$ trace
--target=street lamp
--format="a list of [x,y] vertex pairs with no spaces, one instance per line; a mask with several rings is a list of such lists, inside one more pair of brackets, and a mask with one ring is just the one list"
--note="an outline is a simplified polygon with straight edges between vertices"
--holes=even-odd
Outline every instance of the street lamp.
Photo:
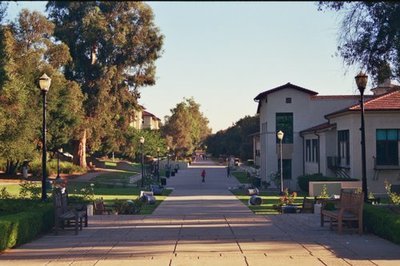
[[57,173],[56,182],[60,180],[61,176],[60,178],[60,153],[64,152],[63,151],[63,149],[61,148],[57,150]]
[[144,185],[144,153],[143,148],[145,140],[144,137],[140,137],[141,153],[141,168],[142,172],[141,177],[141,187],[145,186]]
[[356,80],[357,87],[360,93],[360,97],[361,117],[361,138],[362,158],[361,156],[362,162],[362,191],[364,194],[364,201],[367,202],[368,198],[367,186],[366,169],[366,156],[365,135],[365,126],[364,111],[365,113],[364,106],[364,93],[368,79],[368,76],[364,73],[360,71],[360,72],[355,78],[355,82]]
[[280,142],[280,172],[281,188],[281,193],[283,193],[283,166],[282,149],[282,142],[284,135],[284,133],[280,130],[277,134],[277,136]]
[[167,146],[167,175],[166,173],[167,177],[169,177],[171,173],[170,174],[169,159],[169,154],[170,148],[171,147]]
[[47,175],[46,170],[47,153],[46,140],[46,95],[49,89],[51,82],[51,78],[49,77],[45,74],[43,74],[39,79],[39,87],[42,93],[43,99],[43,114],[42,135],[42,191],[41,200],[44,201],[47,199],[46,186]]
[[157,180],[158,184],[160,182],[160,178],[159,165],[160,158],[159,157],[160,148],[158,146],[157,148]]

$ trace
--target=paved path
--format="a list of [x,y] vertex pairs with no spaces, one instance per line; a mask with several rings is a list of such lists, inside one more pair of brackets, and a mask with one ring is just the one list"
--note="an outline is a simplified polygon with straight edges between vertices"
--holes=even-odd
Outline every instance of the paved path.
[[[400,247],[380,238],[366,234],[362,236],[348,233],[341,235],[319,226],[319,216],[311,214],[288,214],[264,216],[257,216],[252,213],[226,189],[238,182],[233,178],[226,178],[226,168],[206,165],[202,163],[185,170],[180,170],[177,175],[168,179],[166,184],[176,189],[159,207],[153,215],[145,216],[95,216],[90,218],[90,225],[76,236],[70,231],[63,231],[58,237],[50,234],[30,243],[6,252],[0,256],[0,265],[158,265],[286,265],[400,265]],[[201,183],[200,173],[203,168],[207,171],[206,184]]]

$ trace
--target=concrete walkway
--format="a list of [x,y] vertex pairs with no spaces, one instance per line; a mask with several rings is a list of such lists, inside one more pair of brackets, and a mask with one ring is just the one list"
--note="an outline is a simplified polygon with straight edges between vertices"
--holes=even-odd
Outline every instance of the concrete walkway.
[[[0,255],[0,265],[159,265],[336,265],[400,265],[400,246],[391,243],[375,236],[367,234],[360,236],[356,234],[346,233],[339,235],[325,227],[319,227],[319,216],[312,214],[288,214],[264,216],[256,216],[230,193],[227,188],[238,183],[234,178],[226,178],[226,168],[200,162],[185,170],[180,170],[176,176],[167,179],[167,186],[174,187],[174,191],[158,208],[152,215],[144,216],[93,216],[89,221],[89,226],[75,236],[72,230],[64,231],[58,236],[51,234]],[[200,173],[203,168],[207,171],[206,183],[201,183]]]

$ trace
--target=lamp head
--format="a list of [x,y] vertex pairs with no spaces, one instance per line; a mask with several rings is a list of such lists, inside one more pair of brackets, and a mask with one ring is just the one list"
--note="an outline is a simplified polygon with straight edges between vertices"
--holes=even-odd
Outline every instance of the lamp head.
[[284,135],[284,133],[280,130],[277,134],[278,139],[281,140],[283,139]]
[[48,75],[44,73],[39,79],[39,86],[41,90],[41,91],[46,92],[48,91],[51,84],[51,78],[47,76]]
[[368,78],[368,76],[364,73],[361,70],[360,72],[355,78],[355,82],[356,80],[357,87],[361,94],[363,94],[367,84]]
[[141,144],[144,144],[145,140],[144,137],[140,137],[140,140],[139,140]]

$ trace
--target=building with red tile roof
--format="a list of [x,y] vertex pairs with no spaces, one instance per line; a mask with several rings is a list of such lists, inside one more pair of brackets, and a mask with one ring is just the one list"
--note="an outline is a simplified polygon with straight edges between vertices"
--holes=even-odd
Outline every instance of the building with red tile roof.
[[[319,173],[328,176],[335,176],[341,178],[361,178],[361,141],[360,127],[361,123],[359,95],[320,95],[316,92],[289,83],[260,93],[255,98],[258,103],[257,111],[260,115],[259,154],[260,158],[253,160],[260,162],[260,177],[268,182],[272,174],[280,173],[280,156],[282,156],[283,168],[284,186],[294,190],[298,190],[297,177],[302,175]],[[386,179],[395,184],[400,182],[400,87],[389,82],[372,89],[375,95],[366,95],[364,99],[365,115],[367,176],[369,191],[380,193],[385,193],[383,180]],[[284,132],[284,137],[282,143],[282,155],[279,149],[280,143],[275,134],[280,130]]]

